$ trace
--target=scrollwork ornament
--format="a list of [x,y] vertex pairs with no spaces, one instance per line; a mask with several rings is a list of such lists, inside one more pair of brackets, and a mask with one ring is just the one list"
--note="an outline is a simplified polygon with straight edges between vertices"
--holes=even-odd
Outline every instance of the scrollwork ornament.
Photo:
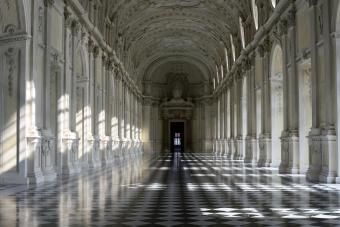
[[44,10],[42,6],[41,5],[38,9],[38,32],[41,33],[43,32],[44,14]]
[[288,24],[287,20],[284,19],[280,21],[278,25],[278,28],[280,36],[285,35],[288,33]]
[[94,58],[97,58],[99,54],[100,50],[99,52],[99,47],[98,46],[94,46],[93,50],[93,54]]
[[260,44],[257,49],[257,51],[261,58],[264,57],[264,53],[265,53],[263,44]]
[[70,27],[72,24],[73,19],[71,15],[72,15],[68,8],[66,7],[64,7],[64,21],[65,21],[64,23],[66,27]]
[[263,46],[265,53],[270,53],[272,46],[272,41],[268,36],[263,42]]
[[318,0],[306,0],[311,8],[311,6],[313,6],[317,5]]
[[87,46],[89,54],[90,53],[92,53],[94,49],[94,43],[92,39],[90,37],[88,40]]
[[7,75],[8,83],[8,93],[9,97],[13,97],[14,89],[14,74],[13,76],[16,67],[15,64],[15,49],[13,48],[8,48],[8,49],[5,53],[7,66],[8,68],[8,77]]
[[79,33],[80,29],[80,25],[78,21],[76,20],[72,20],[71,25],[72,34],[73,36],[77,36]]
[[323,34],[324,27],[323,22],[323,6],[321,5],[317,8],[318,10],[318,14],[317,18],[318,24],[320,30],[320,34]]
[[294,6],[289,10],[287,17],[287,23],[288,27],[294,27],[296,24],[296,10]]
[[46,7],[50,7],[54,5],[55,1],[56,0],[44,0],[44,6]]
[[51,152],[53,148],[52,141],[49,139],[44,139],[42,145],[42,152],[44,156],[48,156],[50,152]]

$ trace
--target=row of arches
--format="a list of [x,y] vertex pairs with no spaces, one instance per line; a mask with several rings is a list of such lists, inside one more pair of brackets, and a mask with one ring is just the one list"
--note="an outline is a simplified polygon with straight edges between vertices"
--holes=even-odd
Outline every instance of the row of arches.
[[[265,74],[263,65],[264,59],[256,56],[248,72],[242,77],[233,83],[233,87],[229,89],[227,88],[219,95],[216,104],[217,108],[214,121],[215,129],[213,150],[218,154],[227,156],[234,159],[243,159],[247,162],[263,166],[279,167],[284,162],[292,158],[282,151],[283,147],[281,139],[285,132],[287,125],[285,117],[286,99],[284,76],[284,56],[282,48],[280,44],[274,43],[270,56],[270,71],[268,80],[261,77]],[[309,166],[309,134],[312,127],[311,67],[310,60],[306,60],[299,65],[299,94],[297,94],[300,103],[299,110],[299,151],[298,164],[300,173],[306,173]],[[265,100],[265,96],[267,83],[268,83],[269,100]],[[256,144],[252,147],[250,144],[253,138]]]

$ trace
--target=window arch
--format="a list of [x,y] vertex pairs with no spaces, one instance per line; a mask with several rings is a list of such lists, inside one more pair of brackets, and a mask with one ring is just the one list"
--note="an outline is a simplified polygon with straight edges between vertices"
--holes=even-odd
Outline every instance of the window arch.
[[243,26],[241,17],[239,17],[240,32],[241,38],[242,47],[244,50],[245,46],[245,42],[244,31],[244,27]]
[[252,0],[252,8],[254,20],[254,22],[256,30],[258,29],[258,10],[257,6],[255,2],[257,0]]
[[276,0],[271,0],[272,7],[275,8],[276,6]]
[[225,46],[225,58],[226,66],[226,70],[229,71],[229,65],[228,52],[227,48]]
[[220,67],[221,73],[220,71],[221,75],[221,79],[223,80],[224,76],[224,67],[222,63]]
[[218,64],[215,65],[216,69],[216,76],[217,80],[216,81],[218,85],[220,81],[219,68]]
[[235,48],[233,40],[233,36],[230,34],[231,47],[232,51],[233,61],[237,60],[236,59]]

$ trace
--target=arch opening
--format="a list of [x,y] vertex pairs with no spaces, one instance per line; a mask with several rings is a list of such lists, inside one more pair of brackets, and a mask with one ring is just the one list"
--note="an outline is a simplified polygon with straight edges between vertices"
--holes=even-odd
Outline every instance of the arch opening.
[[271,147],[272,153],[272,165],[276,167],[280,166],[281,158],[281,142],[280,140],[281,134],[284,129],[284,117],[283,108],[284,102],[283,97],[283,55],[281,47],[279,45],[275,45],[273,49],[271,63],[270,87],[271,91],[271,133],[272,149]]

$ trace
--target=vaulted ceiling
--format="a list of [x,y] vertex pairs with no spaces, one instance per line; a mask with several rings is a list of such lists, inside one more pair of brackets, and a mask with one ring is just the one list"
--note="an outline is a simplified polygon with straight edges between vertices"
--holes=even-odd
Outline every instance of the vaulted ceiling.
[[117,51],[125,64],[129,73],[137,81],[149,80],[161,81],[157,76],[161,77],[176,70],[186,70],[189,76],[189,81],[195,82],[200,81],[211,81],[216,74],[217,65],[225,64],[225,48],[229,49],[228,53],[231,54],[230,33],[234,36],[235,47],[240,46],[240,23],[239,18],[245,21],[252,17],[251,0],[109,0],[102,3],[106,10],[106,14],[114,26],[116,34]]

